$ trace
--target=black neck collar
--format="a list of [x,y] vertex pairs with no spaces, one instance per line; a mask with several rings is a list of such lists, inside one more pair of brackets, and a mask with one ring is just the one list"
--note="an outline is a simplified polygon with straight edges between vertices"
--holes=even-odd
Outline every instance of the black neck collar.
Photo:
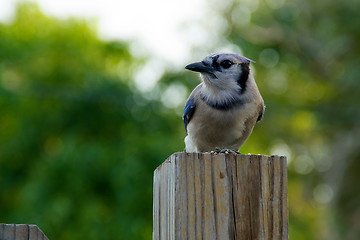
[[212,101],[208,99],[204,96],[201,94],[200,93],[201,98],[206,104],[215,109],[224,111],[233,109],[234,108],[243,104],[243,101],[239,99],[235,99],[222,102],[218,102]]

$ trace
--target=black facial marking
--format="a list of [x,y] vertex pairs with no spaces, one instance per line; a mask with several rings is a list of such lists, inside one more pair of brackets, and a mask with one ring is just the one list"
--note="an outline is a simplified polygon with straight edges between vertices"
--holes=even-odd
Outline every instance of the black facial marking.
[[210,65],[204,61],[201,62],[206,66]]
[[242,63],[241,66],[242,72],[237,82],[238,82],[238,83],[241,88],[241,93],[242,93],[246,90],[246,86],[247,80],[249,76],[249,70],[250,72],[249,64],[245,63]]
[[221,72],[222,72],[221,67],[220,69],[220,65],[217,61],[219,57],[219,55],[217,55],[212,58],[213,60],[212,65],[215,69],[216,71]]
[[221,103],[210,101],[207,99],[202,95],[200,95],[202,100],[211,107],[216,109],[218,110],[227,111],[225,110],[230,110],[238,106],[243,104],[243,101],[239,100],[233,100],[222,103]]
[[214,63],[215,62],[218,60],[219,56],[220,55],[216,55],[212,57]]

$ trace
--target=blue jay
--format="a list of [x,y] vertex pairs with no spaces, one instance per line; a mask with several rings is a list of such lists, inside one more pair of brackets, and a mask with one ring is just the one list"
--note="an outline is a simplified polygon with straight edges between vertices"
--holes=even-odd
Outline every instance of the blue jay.
[[184,67],[191,71],[199,72],[202,82],[191,93],[185,105],[183,117],[186,134],[185,141],[185,152],[209,152],[215,149],[219,152],[237,152],[247,139],[251,133],[255,124],[261,120],[263,116],[265,107],[264,102],[260,94],[249,66],[252,60],[236,54],[226,53],[208,55],[203,61],[190,64]]

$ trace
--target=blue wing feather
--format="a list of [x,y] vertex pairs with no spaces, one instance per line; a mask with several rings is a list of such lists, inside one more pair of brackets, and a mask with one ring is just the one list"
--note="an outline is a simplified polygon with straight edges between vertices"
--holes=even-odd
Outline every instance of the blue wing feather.
[[257,122],[260,122],[263,118],[265,109],[265,105],[263,104],[262,104],[260,106],[259,116],[258,114]]
[[191,95],[190,97],[187,101],[185,105],[183,117],[184,122],[184,126],[186,134],[187,134],[187,126],[189,123],[195,111],[196,103],[195,105],[195,100]]

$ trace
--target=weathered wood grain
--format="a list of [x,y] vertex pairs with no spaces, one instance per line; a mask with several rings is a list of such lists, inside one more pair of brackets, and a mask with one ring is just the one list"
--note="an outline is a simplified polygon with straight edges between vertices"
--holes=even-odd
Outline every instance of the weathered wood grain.
[[36,225],[18,224],[0,224],[0,240],[48,240],[48,239],[44,234]]
[[153,234],[153,239],[157,240],[204,239],[208,240],[215,239],[288,239],[287,179],[286,158],[277,156],[221,154],[216,155],[205,153],[175,153],[154,171]]

